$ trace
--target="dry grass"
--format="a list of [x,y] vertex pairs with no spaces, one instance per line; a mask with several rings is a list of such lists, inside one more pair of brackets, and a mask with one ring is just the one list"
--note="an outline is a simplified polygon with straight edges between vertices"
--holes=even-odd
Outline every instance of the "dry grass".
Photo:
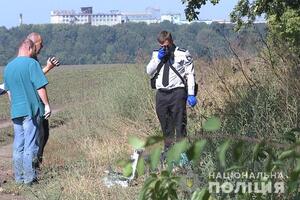
[[101,135],[95,131],[89,136],[79,136],[75,139],[69,137],[72,131],[74,135],[74,129],[71,129],[69,124],[59,128],[61,130],[54,130],[52,131],[62,131],[65,133],[56,133],[52,137],[46,149],[46,155],[44,168],[55,168],[60,175],[54,178],[60,178],[60,184],[63,189],[62,194],[62,199],[134,199],[131,197],[136,196],[141,186],[126,188],[108,188],[104,186],[101,180],[105,175],[105,171],[111,166],[116,166],[117,161],[122,158],[126,158],[130,154],[132,150],[128,144],[127,141],[129,135],[135,134],[135,128],[127,124],[125,128],[123,123],[118,126],[118,130],[116,126],[111,130],[105,129],[101,130]]
[[[136,76],[145,77],[144,70],[135,66],[124,66],[120,67],[114,66],[106,67],[94,66],[81,68],[75,70],[67,68],[59,71],[54,71],[49,78],[51,82],[49,86],[50,97],[54,102],[64,105],[63,111],[50,120],[50,125],[56,127],[52,129],[50,138],[45,150],[45,157],[42,169],[40,184],[34,188],[35,192],[30,192],[26,190],[20,192],[27,195],[31,198],[37,197],[41,199],[55,199],[59,197],[63,199],[135,199],[142,184],[128,188],[108,188],[101,183],[106,171],[111,166],[115,167],[118,160],[126,158],[133,152],[127,141],[129,135],[139,135],[143,137],[150,133],[151,127],[147,126],[149,120],[154,122],[157,119],[151,119],[151,115],[155,118],[155,114],[147,114],[153,112],[153,102],[149,96],[152,91],[148,94],[143,91],[136,89],[142,86],[148,87],[147,79],[138,78],[138,81],[132,81]],[[129,98],[133,98],[146,99],[138,104],[133,100],[125,101]],[[58,88],[63,88],[67,92],[62,93]],[[139,112],[131,113],[134,108]],[[133,88],[129,92],[127,88]]]
[[[129,66],[124,65],[118,66],[112,65],[110,66],[95,66],[69,67],[58,68],[49,74],[49,95],[52,105],[59,105],[64,109],[50,119],[51,132],[50,138],[45,150],[45,156],[39,185],[33,187],[33,189],[15,187],[11,181],[5,189],[7,192],[20,193],[31,199],[125,199],[133,199],[137,194],[142,184],[128,188],[106,188],[101,181],[106,170],[111,166],[116,166],[117,161],[122,158],[126,158],[133,152],[127,141],[129,135],[136,135],[145,136],[150,133],[151,128],[147,125],[149,121],[155,122],[153,110],[152,92],[148,86],[148,82],[143,67],[133,65]],[[8,102],[5,102],[6,107]]]
[[[144,72],[144,66],[128,65],[113,66],[99,66],[67,67],[58,69],[49,74],[50,84],[48,88],[51,101],[54,105],[62,105],[63,111],[49,120],[52,127],[50,139],[46,149],[40,184],[32,189],[35,191],[13,189],[32,198],[47,199],[135,199],[142,185],[143,177],[137,179],[138,185],[127,188],[108,188],[104,186],[101,180],[109,166],[116,166],[118,159],[127,158],[132,151],[127,141],[129,135],[136,135],[142,138],[154,133],[160,133],[159,124],[156,117],[154,106],[154,95],[149,85],[148,80]],[[222,59],[209,64],[200,60],[196,62],[197,81],[200,85],[198,98],[199,104],[193,109],[188,110],[189,119],[188,126],[190,135],[194,134],[201,128],[204,118],[215,113],[222,114],[228,102],[235,103],[247,96],[246,90],[249,79],[272,84],[276,87],[276,78],[272,77],[265,78],[264,75],[269,74],[270,70],[264,66],[257,60],[250,61],[244,58],[242,67],[234,70],[236,63],[231,60]],[[211,171],[214,165],[213,152],[207,152],[207,157],[202,159],[204,164],[201,170],[205,172]],[[233,104],[240,108],[242,112],[247,113],[248,106]],[[242,117],[232,123],[244,122]],[[259,111],[260,107],[254,108]]]

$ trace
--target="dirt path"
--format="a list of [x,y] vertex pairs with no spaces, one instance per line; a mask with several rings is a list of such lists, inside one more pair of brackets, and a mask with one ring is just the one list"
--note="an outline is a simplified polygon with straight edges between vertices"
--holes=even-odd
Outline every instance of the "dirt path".
[[11,145],[7,145],[0,148],[0,161],[1,159],[0,166],[0,199],[3,200],[24,200],[24,198],[10,194],[6,194],[2,193],[1,185],[6,183],[8,180],[12,179],[12,172],[11,168],[12,164],[12,158],[11,160],[12,154],[12,145],[10,144]]
[[20,196],[11,195],[7,194],[4,194],[0,193],[0,199],[3,200],[26,200]]
[[[0,200],[25,200],[23,197],[10,194],[6,194],[2,193],[2,190],[1,185],[5,184],[7,181],[12,179],[13,178],[12,169],[12,144],[11,144],[1,147],[0,148]],[[11,126],[12,124],[11,120],[0,120],[0,129],[3,128],[5,128]],[[52,114],[56,114],[58,112],[62,110],[62,108],[57,108],[53,109]]]
[[12,124],[11,120],[0,120],[0,129],[8,127],[12,125]]
[[6,183],[8,180],[12,179],[12,172],[11,168],[12,164],[12,145],[10,144],[11,145],[7,145],[0,148],[0,189],[0,199],[3,200],[25,200],[25,198],[11,194],[8,194],[2,193],[1,185]]
[[11,165],[12,151],[12,146],[11,144],[0,148],[0,161],[1,159],[0,166],[0,185],[6,182],[8,178],[12,177]]

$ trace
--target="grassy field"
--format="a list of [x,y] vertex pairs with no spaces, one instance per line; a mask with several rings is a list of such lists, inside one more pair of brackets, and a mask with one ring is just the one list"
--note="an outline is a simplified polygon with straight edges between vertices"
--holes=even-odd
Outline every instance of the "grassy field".
[[[50,119],[51,132],[50,139],[46,149],[45,157],[41,175],[40,184],[30,189],[17,187],[12,181],[3,186],[6,192],[20,193],[30,199],[136,199],[145,177],[141,177],[136,180],[136,185],[128,188],[106,188],[101,181],[105,171],[110,166],[116,166],[118,159],[127,158],[132,151],[127,141],[128,136],[135,135],[142,138],[155,134],[160,134],[159,124],[156,117],[154,106],[154,91],[150,89],[149,80],[145,73],[145,65],[120,65],[68,66],[57,68],[49,73],[48,77],[50,83],[47,88],[52,106],[62,109]],[[280,142],[282,131],[295,127],[299,121],[299,99],[295,96],[284,97],[291,88],[287,88],[285,82],[279,83],[275,73],[270,73],[273,69],[264,66],[256,60],[247,63],[236,71],[231,69],[235,64],[225,59],[208,64],[200,61],[196,61],[197,81],[200,85],[198,104],[194,109],[188,109],[188,133],[190,137],[199,137],[198,133],[202,131],[202,121],[210,115],[218,115],[222,120],[222,127],[221,134],[229,134],[234,137],[244,136],[269,139]],[[210,142],[210,150],[204,153],[199,164],[200,176],[207,181],[208,174],[216,169],[217,165],[215,155],[218,139],[214,137]],[[9,117],[7,97],[1,97],[0,106],[0,119],[5,119]],[[12,128],[0,129],[2,140],[7,143],[11,139]],[[286,73],[281,75],[286,82],[290,82]]]
[[[49,73],[49,84],[47,88],[52,106],[62,109],[59,113],[52,117],[50,121],[51,133],[49,142],[46,148],[45,162],[42,168],[41,180],[39,185],[30,190],[15,187],[13,183],[9,183],[5,187],[8,192],[20,193],[31,198],[37,197],[41,199],[56,199],[60,196],[64,199],[130,199],[137,194],[139,186],[128,189],[115,188],[111,189],[104,187],[101,181],[105,170],[111,165],[115,165],[116,161],[129,155],[132,150],[127,143],[128,135],[135,135],[146,136],[158,127],[153,107],[153,93],[148,84],[148,80],[145,74],[144,66],[130,65],[112,65],[108,66],[100,65],[98,66],[68,66],[56,69]],[[9,119],[8,97],[1,97],[1,118]],[[12,127],[5,130],[1,129],[1,138],[6,133],[12,136]]]

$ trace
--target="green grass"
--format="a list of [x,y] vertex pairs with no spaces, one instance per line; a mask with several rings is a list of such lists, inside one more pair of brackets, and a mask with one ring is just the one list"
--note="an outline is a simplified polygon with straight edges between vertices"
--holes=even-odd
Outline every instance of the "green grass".
[[[118,159],[127,158],[132,151],[127,141],[128,136],[136,135],[142,138],[154,134],[161,134],[160,127],[155,113],[154,92],[150,87],[148,78],[145,73],[145,65],[93,65],[89,66],[67,66],[55,69],[48,74],[50,84],[47,87],[52,107],[58,107],[62,110],[50,118],[51,133],[49,142],[46,148],[44,163],[40,177],[40,184],[31,189],[14,187],[13,183],[6,184],[5,190],[18,192],[31,199],[135,199],[142,185],[144,177],[137,178],[137,185],[129,188],[106,188],[101,181],[105,170],[110,166],[116,166]],[[206,83],[199,88],[198,105],[193,109],[188,109],[188,136],[195,138],[199,137],[198,133],[205,134],[202,129],[202,122],[210,115],[220,116],[222,120],[222,133],[233,134],[237,137],[243,135],[254,137],[263,137],[280,140],[280,135],[283,131],[293,127],[298,119],[299,113],[299,96],[286,96],[284,91],[294,91],[278,83],[276,79],[266,67],[251,63],[244,68],[253,67],[257,69],[256,73],[246,69],[247,74],[256,81],[259,87],[253,89],[247,83],[241,72],[233,73],[231,69],[231,64],[223,60],[207,67],[206,63],[196,61],[197,80]],[[209,172],[219,169],[216,156],[216,148],[222,141],[214,137],[214,133],[209,133],[210,140],[206,151],[201,158],[197,171],[202,180],[207,181]],[[9,117],[7,97],[1,98],[0,105],[0,119]],[[3,139],[3,144],[11,141],[11,128],[3,130],[7,136]],[[276,113],[282,114],[286,118],[282,119]],[[281,75],[288,80],[289,76]]]
[[[153,92],[150,88],[144,66],[130,65],[97,65],[95,66],[68,66],[56,69],[49,73],[48,78],[50,83],[47,87],[51,105],[61,108],[60,112],[50,118],[51,131],[50,140],[46,147],[45,160],[42,170],[40,183],[31,190],[24,188],[15,188],[12,183],[5,186],[6,191],[16,190],[31,199],[36,196],[40,199],[57,199],[58,195],[65,199],[106,199],[110,196],[110,199],[130,199],[137,194],[138,190],[134,187],[129,189],[108,189],[100,182],[104,172],[110,165],[114,166],[119,159],[128,155],[132,150],[127,144],[127,136],[132,135],[146,136],[152,132],[151,124],[158,128],[153,107]],[[9,117],[8,113],[2,113],[4,118]],[[8,107],[8,100],[3,103]]]

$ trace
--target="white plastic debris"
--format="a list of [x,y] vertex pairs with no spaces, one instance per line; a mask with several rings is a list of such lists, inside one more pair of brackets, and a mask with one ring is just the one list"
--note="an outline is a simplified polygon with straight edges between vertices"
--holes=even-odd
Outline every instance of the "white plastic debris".
[[132,173],[130,177],[126,177],[124,176],[120,173],[115,172],[111,170],[107,171],[105,171],[107,174],[107,176],[103,178],[103,181],[105,185],[109,188],[113,186],[118,185],[124,187],[128,187],[130,183],[135,177],[138,160],[140,156],[143,151],[143,149],[135,149],[132,155],[131,154],[132,169]]

